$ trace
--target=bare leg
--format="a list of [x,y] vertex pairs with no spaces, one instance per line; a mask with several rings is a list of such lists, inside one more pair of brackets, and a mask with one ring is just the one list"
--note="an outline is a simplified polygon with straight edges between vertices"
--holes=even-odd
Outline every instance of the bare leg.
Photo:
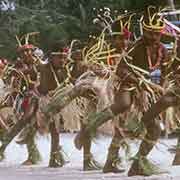
[[6,148],[16,135],[18,135],[18,134],[26,125],[30,123],[33,118],[34,117],[38,107],[38,100],[35,98],[33,98],[30,106],[29,107],[29,108],[25,114],[22,118],[23,119],[18,120],[16,124],[12,127],[10,131],[5,134],[2,140],[2,144],[0,148],[0,154],[2,155],[4,152]]
[[112,172],[115,173],[121,173],[125,171],[124,169],[119,169],[117,166],[117,162],[118,164],[120,160],[119,157],[120,142],[122,139],[123,138],[117,128],[115,128],[115,133],[112,140],[109,148],[108,153],[107,159],[105,165],[103,169],[103,172],[106,173]]
[[[91,151],[91,146],[92,142],[90,137],[89,134],[85,134],[83,135],[87,138],[84,139],[83,146],[83,170],[86,171],[93,170],[97,170],[101,169],[101,167],[99,163],[94,159],[92,154]],[[81,127],[83,132],[83,129],[85,129],[86,125],[82,124]]]
[[37,164],[40,160],[41,162],[41,157],[40,152],[39,152],[35,142],[35,136],[37,131],[38,130],[34,127],[29,126],[27,130],[29,131],[26,136],[28,137],[25,137],[25,143],[27,147],[28,152],[28,156],[27,160],[22,163],[24,165],[28,165]]
[[161,112],[165,111],[168,107],[172,106],[175,102],[173,95],[168,93],[164,96],[156,103],[152,105],[150,109],[146,112],[142,118],[142,122],[143,122],[147,130],[147,133],[145,137],[140,146],[137,156],[139,159],[134,160],[134,161],[128,173],[129,176],[140,175],[150,175],[155,173],[153,167],[148,169],[149,168],[145,168],[145,163],[144,165],[140,164],[140,161],[146,161],[146,164],[149,162],[145,159],[146,157],[152,149],[157,141],[160,135],[160,129],[159,125],[155,119]]
[[[86,122],[88,122],[87,127],[83,130],[86,131],[85,134],[89,134],[91,138],[95,135],[97,128],[101,126],[103,124],[109,120],[113,119],[114,117],[120,113],[122,113],[124,112],[130,107],[131,103],[131,97],[130,92],[126,91],[124,91],[116,94],[115,99],[115,103],[109,107],[106,108],[102,111],[94,113],[92,113],[87,117]],[[78,142],[83,142],[84,136],[84,132],[82,131],[80,131],[78,135],[78,138],[79,140],[76,139],[75,143]]]
[[59,137],[59,133],[57,129],[54,121],[52,122],[51,122],[50,126],[51,142],[51,151],[50,156],[49,167],[62,167],[66,162],[63,155],[61,151],[61,146],[60,148],[59,142],[60,138]]

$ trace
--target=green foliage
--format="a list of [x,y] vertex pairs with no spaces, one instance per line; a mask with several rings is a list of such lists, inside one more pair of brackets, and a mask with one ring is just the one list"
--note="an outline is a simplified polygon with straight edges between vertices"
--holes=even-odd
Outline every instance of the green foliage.
[[159,4],[166,1],[158,0],[97,0],[33,0],[29,1],[25,0],[8,0],[10,1],[14,1],[16,6],[15,11],[8,10],[0,12],[0,25],[1,23],[0,32],[0,57],[3,56],[13,58],[15,55],[16,44],[15,35],[21,36],[26,33],[34,31],[40,31],[40,37],[32,38],[30,39],[46,51],[53,42],[53,41],[62,39],[68,41],[74,39],[74,38],[83,39],[87,38],[88,34],[95,30],[92,20],[95,16],[92,8],[101,8],[106,6],[114,10],[119,10],[119,11],[127,9],[132,10],[136,10],[140,11],[146,6],[150,4]]

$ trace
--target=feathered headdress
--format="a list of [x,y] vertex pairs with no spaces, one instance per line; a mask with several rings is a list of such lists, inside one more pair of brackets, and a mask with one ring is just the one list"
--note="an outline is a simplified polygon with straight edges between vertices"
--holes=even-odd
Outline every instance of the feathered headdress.
[[[18,43],[18,46],[17,51],[20,52],[28,49],[32,49],[35,47],[31,44],[29,44],[29,37],[40,33],[38,32],[31,32],[33,33],[29,33],[24,35],[19,39],[17,35],[16,34],[16,39]],[[25,43],[23,45],[22,43],[23,39]]]
[[160,10],[158,9],[157,11],[157,7],[151,6],[149,6],[146,11],[143,17],[142,22],[143,29],[147,31],[162,32],[165,27],[165,24],[162,18],[162,17],[159,16],[159,14]]
[[130,30],[131,20],[134,14],[136,13],[131,13],[125,12],[125,14],[121,14],[120,16],[117,16],[117,14],[114,16],[109,8],[103,8],[105,9],[101,9],[97,12],[101,12],[99,13],[98,13],[96,18],[93,21],[94,24],[98,24],[103,28],[107,30],[112,35],[121,35],[128,39],[129,38],[131,34]]
[[114,35],[121,35],[125,37],[127,39],[129,39],[132,33],[130,31],[131,20],[134,14],[130,14],[132,15],[126,15],[118,16],[118,18],[113,22],[111,26],[112,32],[111,34]]

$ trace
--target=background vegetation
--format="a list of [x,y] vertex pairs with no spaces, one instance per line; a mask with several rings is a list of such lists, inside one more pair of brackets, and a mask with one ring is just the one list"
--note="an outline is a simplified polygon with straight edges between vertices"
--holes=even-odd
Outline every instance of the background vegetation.
[[[96,16],[95,11],[93,11],[93,8],[97,8],[108,7],[113,10],[124,11],[124,10],[140,12],[147,6],[151,4],[164,6],[168,4],[171,0],[116,0],[0,0],[1,7],[0,8],[0,57],[13,58],[16,52],[17,43],[15,37],[15,35],[21,36],[26,33],[34,31],[39,31],[41,35],[31,38],[31,40],[45,50],[47,50],[55,40],[63,40],[68,41],[75,38],[81,39],[85,39],[90,33],[94,31],[94,26],[91,20]],[[180,4],[179,0],[173,2],[176,4]]]

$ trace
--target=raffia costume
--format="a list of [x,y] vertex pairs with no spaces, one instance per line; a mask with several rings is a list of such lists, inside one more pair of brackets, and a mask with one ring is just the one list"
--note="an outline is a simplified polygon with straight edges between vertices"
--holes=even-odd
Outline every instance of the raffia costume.
[[[140,40],[140,42],[136,43],[134,47],[130,53],[129,53],[132,57],[132,59],[125,56],[120,56],[120,62],[116,71],[117,80],[118,84],[116,91],[115,89],[114,103],[110,106],[104,109],[103,111],[91,114],[85,119],[88,121],[88,127],[85,129],[87,133],[93,135],[97,128],[108,120],[112,119],[120,113],[124,113],[125,111],[129,109],[132,104],[135,104],[135,106],[138,110],[138,113],[142,113],[146,111],[148,107],[152,102],[156,101],[156,97],[154,92],[159,92],[156,94],[160,95],[163,91],[161,87],[150,82],[145,79],[141,73],[144,72],[137,67],[144,68],[144,69],[150,71],[161,68],[163,74],[163,64],[166,59],[166,55],[164,47],[159,43],[156,44],[155,47],[148,47],[146,50],[146,45],[144,41]],[[63,98],[64,95],[58,97],[52,101],[49,105],[44,108],[44,112],[46,113],[51,111],[55,112],[54,110],[58,107],[63,108],[66,104],[77,96],[82,95],[78,92],[80,87],[76,86],[68,92],[66,98]],[[149,141],[153,140],[157,133],[152,126],[156,126],[156,124],[148,124],[148,121],[143,121],[146,128],[151,127],[152,133],[153,134],[150,138],[148,135],[144,137]],[[144,152],[150,148],[153,144],[149,143],[143,149]],[[139,101],[139,97],[146,97],[145,101]],[[84,138],[80,132],[79,139]],[[162,26],[160,22],[160,27],[156,29],[158,30],[162,28]],[[152,49],[154,52],[152,55],[150,52]],[[155,77],[151,76],[152,80]],[[145,174],[147,172],[140,172]],[[141,50],[138,52],[138,48]],[[134,63],[137,66],[133,66]],[[160,81],[159,78],[158,76],[158,81]]]
[[[134,101],[137,106],[140,110],[140,112],[144,112],[147,108],[150,103],[146,104],[145,101],[141,103],[137,100],[142,94],[146,94],[147,100],[149,103],[149,99],[153,96],[155,101],[155,97],[152,89],[159,91],[160,87],[150,83],[142,76],[138,69],[133,66],[131,61],[129,57],[124,53],[119,55],[119,60],[120,62],[114,77],[115,77],[115,83],[114,99],[114,103],[110,106],[106,108],[102,111],[96,113],[92,113],[91,115],[86,118],[89,126],[85,130],[87,131],[80,133],[79,138],[82,144],[86,138],[89,138],[89,133],[95,132],[98,127],[108,120],[113,119],[117,115],[124,112],[129,109],[132,103],[132,96]],[[59,110],[64,108],[70,102],[75,98],[86,94],[87,89],[94,89],[91,83],[87,84],[87,79],[81,79],[76,83],[74,87],[70,88],[56,96],[52,100],[49,104],[42,109],[42,110],[46,115],[53,114]],[[115,148],[114,154],[118,154],[119,147]],[[140,91],[140,87],[143,87],[144,91]],[[112,160],[110,156],[110,164],[112,164]],[[164,59],[160,56],[160,60]],[[118,133],[118,137],[120,137],[119,135]],[[114,142],[111,144],[115,144]],[[86,136],[83,135],[86,134]]]
[[[27,78],[28,88],[30,85],[30,89],[26,89],[24,82],[18,82],[20,85],[20,89],[22,89],[24,93],[22,98],[20,94],[16,99],[15,104],[15,108],[16,112],[20,115],[30,106],[29,101],[35,98],[37,104],[42,105],[47,103],[50,98],[49,95],[45,96],[49,90],[53,90],[57,87],[57,83],[54,76],[53,72],[57,74],[58,81],[62,82],[66,79],[67,75],[65,68],[61,68],[60,73],[52,71],[50,62],[48,65],[44,64],[37,65],[40,73],[40,84],[37,88],[34,86],[39,84],[35,82],[37,77],[37,72],[33,72],[29,65],[27,69],[25,64],[22,64],[20,60],[17,64],[18,68],[21,69]],[[22,144],[27,144],[28,152],[28,156],[29,154],[27,161],[23,164],[33,164],[40,160],[40,156],[35,144],[34,139],[37,130],[44,133],[44,129],[45,131],[48,125],[44,126],[44,124],[39,116],[38,107],[36,107],[35,112],[30,116],[25,116],[19,117],[20,121],[6,134],[5,134],[1,148],[2,154],[6,147],[15,136],[23,129],[22,134],[21,132],[19,143]],[[64,160],[61,154],[59,144],[59,122],[62,118],[62,116],[58,114],[50,124],[49,127],[51,134],[52,138],[51,147],[51,156],[49,164],[54,167],[61,166],[64,164]],[[32,46],[27,46],[26,44],[26,49],[23,45],[22,49],[25,50],[29,47],[32,48]],[[39,60],[38,57],[34,57],[38,62],[34,62],[39,64]],[[28,74],[32,75],[33,80],[30,75]],[[48,86],[46,85],[49,81]],[[32,67],[35,65],[33,63]]]
[[[81,87],[85,88],[85,92],[83,89],[82,92],[78,92],[78,96],[82,96],[80,101],[85,98],[90,100],[85,100],[88,104],[86,105],[88,109],[86,109],[85,114],[81,117],[82,121],[82,127],[83,125],[82,132],[87,122],[84,117],[90,111],[95,111],[96,107],[93,102],[96,102],[96,98],[94,99],[95,95],[93,92],[94,85],[97,89],[97,82],[99,82],[102,80],[96,78],[96,74],[91,71],[87,71],[89,68],[94,70],[94,71],[98,72],[98,66],[93,66],[95,65],[90,66],[84,62],[82,61],[83,62],[78,62],[73,65],[74,66],[71,71],[71,77],[74,79],[75,85],[74,87],[70,86],[65,87],[65,89],[60,90],[54,97],[53,96],[51,101],[53,101],[57,99],[55,98],[61,99],[61,96],[65,96],[61,100],[65,100],[65,104],[62,106],[66,107],[73,99],[68,99],[67,93],[73,89],[77,84],[81,89]],[[87,140],[83,141],[82,145],[84,148],[84,158],[85,156],[84,163],[84,170],[92,170],[99,165],[92,159],[90,151],[91,143],[89,136],[85,133],[86,139]],[[60,110],[58,109],[62,107],[56,106],[56,110],[55,108],[48,105],[52,102],[50,102],[47,106],[51,108],[48,111],[50,116],[54,115],[54,114]],[[55,110],[51,111],[51,109],[52,108]],[[82,74],[82,76],[78,76]],[[83,105],[84,107],[84,102]]]
[[[80,98],[82,99],[77,99],[73,101],[60,112],[56,114],[51,116],[51,121],[53,124],[53,121],[59,122],[59,118],[62,118],[64,127],[65,130],[72,131],[77,131],[81,129],[83,129],[85,123],[82,121],[84,116],[91,110],[94,108],[94,104],[90,104],[89,101],[84,98]],[[66,82],[67,80],[72,83],[74,83],[74,80],[78,78],[85,70],[86,72],[87,67],[85,66],[80,62],[78,62],[74,61],[67,65],[67,67],[71,69],[70,70],[69,72],[66,71],[66,67],[65,67],[60,71],[56,71],[56,68],[55,71],[57,79],[58,80],[59,79],[60,84],[60,86],[56,88],[58,89],[48,87],[46,86],[47,80],[47,77],[44,83],[44,88],[42,88],[43,86],[43,80],[42,81],[40,89],[43,89],[44,92],[46,88],[51,88],[48,90],[53,90],[52,96],[51,97],[47,95],[46,102],[40,104],[40,108],[49,102],[55,95],[56,94],[63,91],[64,90],[64,86],[66,86]],[[83,145],[84,149],[84,161],[86,160],[86,156],[88,156],[87,162],[88,161],[90,161],[91,157],[90,158],[91,154],[89,151],[90,142],[89,141]],[[65,75],[63,81],[62,80],[60,81],[59,76],[60,74]],[[51,83],[48,84],[52,84],[52,80],[47,81]],[[68,75],[67,77],[67,73],[71,73]],[[43,79],[43,73],[41,77]],[[69,86],[72,87],[71,83]],[[57,123],[55,123],[57,128]],[[45,77],[47,74],[46,72]]]
[[[27,43],[27,39],[25,45],[18,44],[21,46],[18,49],[19,52],[24,55],[21,60],[17,61],[15,65],[9,66],[7,66],[6,71],[11,74],[7,74],[7,79],[10,78],[10,80],[12,87],[12,93],[7,96],[8,100],[4,101],[8,104],[5,105],[8,106],[12,107],[14,114],[11,118],[16,121],[17,120],[16,124],[6,133],[5,133],[4,137],[2,141],[1,151],[2,155],[6,147],[11,141],[20,131],[24,127],[26,123],[22,119],[28,118],[30,116],[34,113],[35,113],[38,101],[37,96],[34,92],[34,88],[35,84],[37,81],[37,73],[30,61],[31,61],[32,56],[31,52],[33,48],[33,46]],[[34,124],[28,123],[32,124],[27,128],[26,135],[27,135],[22,144],[26,144],[28,149],[28,157],[26,162],[25,160],[25,164],[29,162],[33,164],[37,163],[40,159],[40,155],[38,150],[34,141],[35,133],[35,129]],[[34,109],[30,107],[34,105]],[[26,59],[27,57],[26,62],[25,61],[25,57]],[[31,120],[26,120],[29,121]],[[25,133],[20,133],[23,134]]]
[[[144,114],[141,120],[144,122],[144,121],[148,121],[150,126],[156,122],[155,119],[160,113],[164,111],[169,107],[178,107],[179,105],[179,92],[180,94],[179,87],[179,56],[178,47],[177,50],[177,57],[176,55],[169,67],[170,72],[167,77],[170,80],[171,84],[169,88],[165,94],[154,104],[152,104],[151,108]],[[143,157],[147,155],[154,145],[158,139],[160,134],[157,126],[153,126],[154,131],[156,131],[155,135],[153,139],[152,144],[149,148],[150,149],[147,148],[147,151],[142,151],[142,150],[144,146],[148,147],[147,146],[148,142],[143,142],[141,145],[139,150],[138,155]],[[179,165],[180,163],[179,143],[180,141],[178,136],[178,139],[176,151],[176,155],[173,161],[173,165]],[[149,128],[147,128],[148,134],[148,135],[152,137],[152,131],[149,126]],[[137,164],[136,160],[133,164],[132,168],[133,170],[133,166],[136,166],[136,162]]]

